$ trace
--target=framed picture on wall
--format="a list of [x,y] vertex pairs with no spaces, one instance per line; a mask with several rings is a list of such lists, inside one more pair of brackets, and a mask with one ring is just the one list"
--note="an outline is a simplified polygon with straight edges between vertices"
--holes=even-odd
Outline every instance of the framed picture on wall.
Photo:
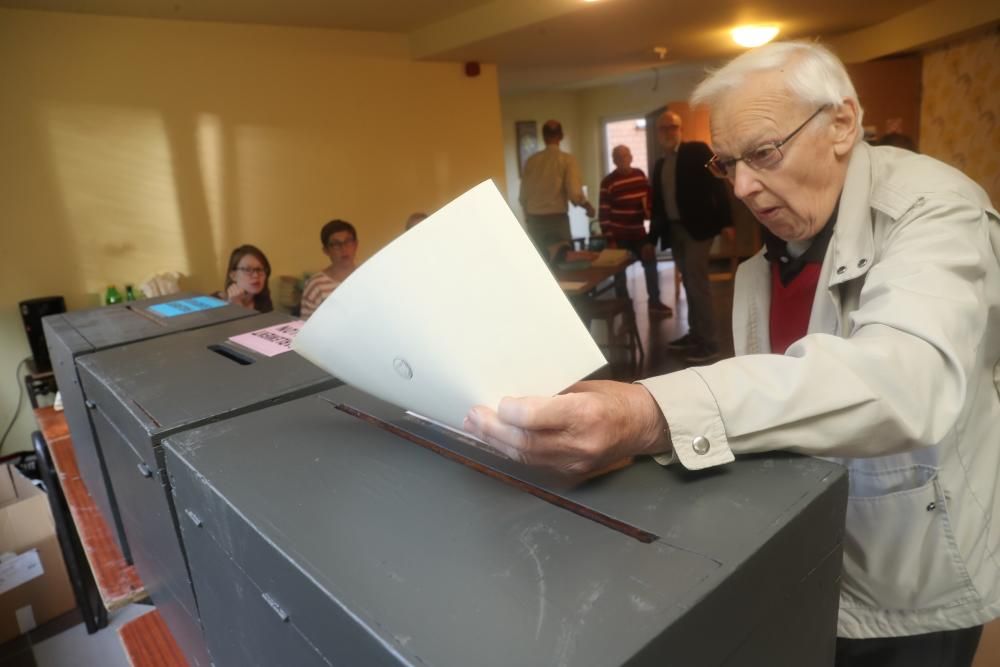
[[515,121],[515,128],[519,177],[523,172],[523,168],[526,160],[538,150],[538,133],[536,121]]

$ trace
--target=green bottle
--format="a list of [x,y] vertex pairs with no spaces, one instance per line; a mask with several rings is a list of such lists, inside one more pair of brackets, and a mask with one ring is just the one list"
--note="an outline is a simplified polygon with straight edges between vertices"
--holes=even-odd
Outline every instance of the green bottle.
[[105,301],[106,305],[110,305],[120,303],[123,301],[122,296],[114,285],[109,285],[106,291],[105,297]]
[[126,289],[125,300],[128,302],[135,301],[136,297],[133,288],[132,284],[127,284],[125,288]]

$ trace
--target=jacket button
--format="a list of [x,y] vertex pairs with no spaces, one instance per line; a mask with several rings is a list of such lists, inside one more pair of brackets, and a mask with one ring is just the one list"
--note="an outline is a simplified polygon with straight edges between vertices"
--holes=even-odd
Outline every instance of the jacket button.
[[859,260],[857,264],[858,268],[862,268],[866,265],[868,260],[864,258],[863,258]]
[[845,266],[841,266],[837,268],[836,272],[839,276],[846,272],[846,268]]
[[693,439],[692,444],[695,453],[702,455],[707,454],[710,449],[710,443],[708,439],[702,436],[698,436]]
[[933,511],[936,509],[936,504],[935,502],[931,502],[927,505],[926,509],[928,512]]

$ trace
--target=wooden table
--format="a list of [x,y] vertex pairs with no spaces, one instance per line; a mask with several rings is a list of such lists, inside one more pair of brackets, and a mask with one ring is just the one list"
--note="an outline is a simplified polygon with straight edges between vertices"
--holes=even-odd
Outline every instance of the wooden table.
[[60,489],[51,489],[50,494],[60,490],[72,519],[70,541],[75,537],[85,558],[105,612],[95,611],[99,618],[103,616],[104,623],[96,623],[101,628],[106,622],[106,612],[115,610],[147,597],[135,567],[127,563],[105,520],[98,510],[80,475],[72,442],[64,414],[49,406],[33,410],[50,457]]
[[553,274],[561,284],[569,282],[581,283],[580,285],[569,287],[563,286],[564,293],[569,297],[576,297],[604,291],[607,287],[601,290],[596,290],[603,282],[626,270],[636,260],[634,256],[612,265],[602,266],[591,266],[579,269],[561,269],[557,267],[553,269]]

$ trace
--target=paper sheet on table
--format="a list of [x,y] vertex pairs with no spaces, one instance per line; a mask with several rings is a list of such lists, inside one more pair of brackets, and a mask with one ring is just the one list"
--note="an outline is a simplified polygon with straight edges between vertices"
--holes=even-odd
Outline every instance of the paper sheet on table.
[[606,364],[605,359],[492,181],[476,186],[385,247],[352,273],[313,314],[292,343],[295,351],[348,384],[421,415],[459,429],[468,410],[479,403],[495,409],[503,396],[554,395]]

